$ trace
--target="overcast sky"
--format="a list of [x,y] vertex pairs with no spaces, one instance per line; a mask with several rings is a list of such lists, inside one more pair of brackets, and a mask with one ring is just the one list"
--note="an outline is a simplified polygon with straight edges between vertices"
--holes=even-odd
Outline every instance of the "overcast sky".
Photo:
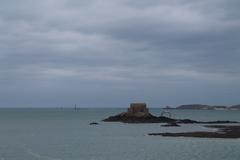
[[75,103],[82,107],[127,107],[130,102],[146,102],[151,107],[163,107],[167,105],[175,106],[192,103],[233,105],[240,103],[240,0],[234,0],[38,0],[0,0],[0,107],[73,107]]

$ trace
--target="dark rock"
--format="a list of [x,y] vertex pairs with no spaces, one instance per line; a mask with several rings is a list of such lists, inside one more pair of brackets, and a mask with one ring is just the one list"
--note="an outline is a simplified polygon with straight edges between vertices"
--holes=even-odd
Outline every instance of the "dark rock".
[[160,135],[160,136],[175,137],[191,137],[208,138],[240,138],[240,126],[228,126],[220,125],[217,125],[213,126],[205,126],[211,128],[216,128],[219,130],[215,132],[190,132],[172,133],[151,133],[147,135],[157,136]]
[[218,121],[220,120],[216,121],[212,121],[204,122],[199,122],[197,123],[206,124],[223,124],[234,123],[238,123],[240,122],[232,121],[227,121],[229,120],[223,121]]
[[180,119],[175,121],[178,123],[190,124],[197,123],[201,123],[199,122],[194,120],[188,119]]
[[218,124],[233,123],[237,123],[239,122],[233,121],[197,121],[189,119],[175,119],[162,116],[158,117],[155,116],[149,113],[150,114],[145,115],[140,114],[137,116],[138,115],[133,115],[126,112],[123,112],[123,113],[113,116],[111,116],[103,120],[103,121],[108,122],[115,122],[132,123],[170,123],[187,124],[192,124],[196,123],[203,124]]
[[162,123],[175,122],[175,120],[167,117],[162,117],[164,116],[157,117],[149,113],[147,114],[140,113],[136,114],[131,114],[127,112],[124,112],[115,116],[111,116],[103,120],[103,121],[108,122],[116,122],[133,123]]
[[96,122],[92,122],[88,125],[98,125],[100,124]]

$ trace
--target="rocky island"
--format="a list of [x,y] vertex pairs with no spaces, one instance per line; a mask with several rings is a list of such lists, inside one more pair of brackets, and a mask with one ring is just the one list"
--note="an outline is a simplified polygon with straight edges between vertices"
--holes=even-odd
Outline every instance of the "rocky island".
[[114,122],[133,123],[167,123],[186,124],[193,123],[210,124],[229,123],[236,123],[238,122],[230,121],[206,121],[208,122],[197,121],[189,119],[174,119],[169,117],[161,116],[156,116],[151,114],[148,109],[146,104],[144,103],[132,103],[128,109],[128,111],[126,112],[121,113],[114,116],[111,116],[103,120],[105,122]]
[[114,116],[111,116],[103,120],[103,121],[108,122],[116,122],[133,123],[168,123],[173,122],[176,120],[166,117],[158,117],[151,114],[148,109],[146,104],[144,103],[133,103],[129,105],[131,106],[130,107],[127,112],[124,112]]

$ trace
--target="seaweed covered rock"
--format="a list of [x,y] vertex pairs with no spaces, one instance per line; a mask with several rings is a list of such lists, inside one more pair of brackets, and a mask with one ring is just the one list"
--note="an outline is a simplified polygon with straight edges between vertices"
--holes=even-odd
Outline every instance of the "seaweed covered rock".
[[240,138],[240,126],[236,126],[222,125],[211,125],[209,126],[204,126],[206,127],[218,129],[217,131],[207,131],[209,132],[203,131],[189,132],[171,133],[149,133],[148,135],[154,136],[158,136],[175,137],[190,137],[207,138]]

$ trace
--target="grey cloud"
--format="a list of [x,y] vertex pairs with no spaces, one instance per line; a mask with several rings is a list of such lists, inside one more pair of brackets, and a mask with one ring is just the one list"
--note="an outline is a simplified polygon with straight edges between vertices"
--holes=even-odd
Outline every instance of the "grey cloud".
[[[222,97],[221,103],[227,104],[232,103],[238,103],[236,96],[228,97],[227,93],[232,95],[239,94],[239,69],[240,49],[238,44],[240,40],[239,29],[240,25],[238,7],[240,3],[236,0],[215,0],[191,1],[185,0],[161,1],[151,0],[147,2],[143,0],[124,0],[108,1],[92,0],[88,1],[58,0],[32,1],[33,0],[14,1],[0,0],[0,80],[1,94],[0,106],[12,106],[23,105],[34,106],[34,101],[27,101],[27,96],[37,101],[41,101],[38,106],[53,106],[61,103],[66,105],[73,101],[85,101],[81,104],[92,106],[99,104],[92,101],[90,97],[94,97],[104,104],[108,103],[109,96],[109,106],[116,102],[122,105],[131,101],[149,101],[152,105],[163,104],[175,104],[192,102],[207,103],[219,103],[217,96]],[[196,95],[190,95],[189,85]],[[11,95],[16,98],[16,102],[9,99]],[[213,100],[203,95],[209,95]],[[176,94],[187,95],[180,97]],[[103,91],[107,97],[102,96]],[[61,102],[57,103],[59,98]]]

